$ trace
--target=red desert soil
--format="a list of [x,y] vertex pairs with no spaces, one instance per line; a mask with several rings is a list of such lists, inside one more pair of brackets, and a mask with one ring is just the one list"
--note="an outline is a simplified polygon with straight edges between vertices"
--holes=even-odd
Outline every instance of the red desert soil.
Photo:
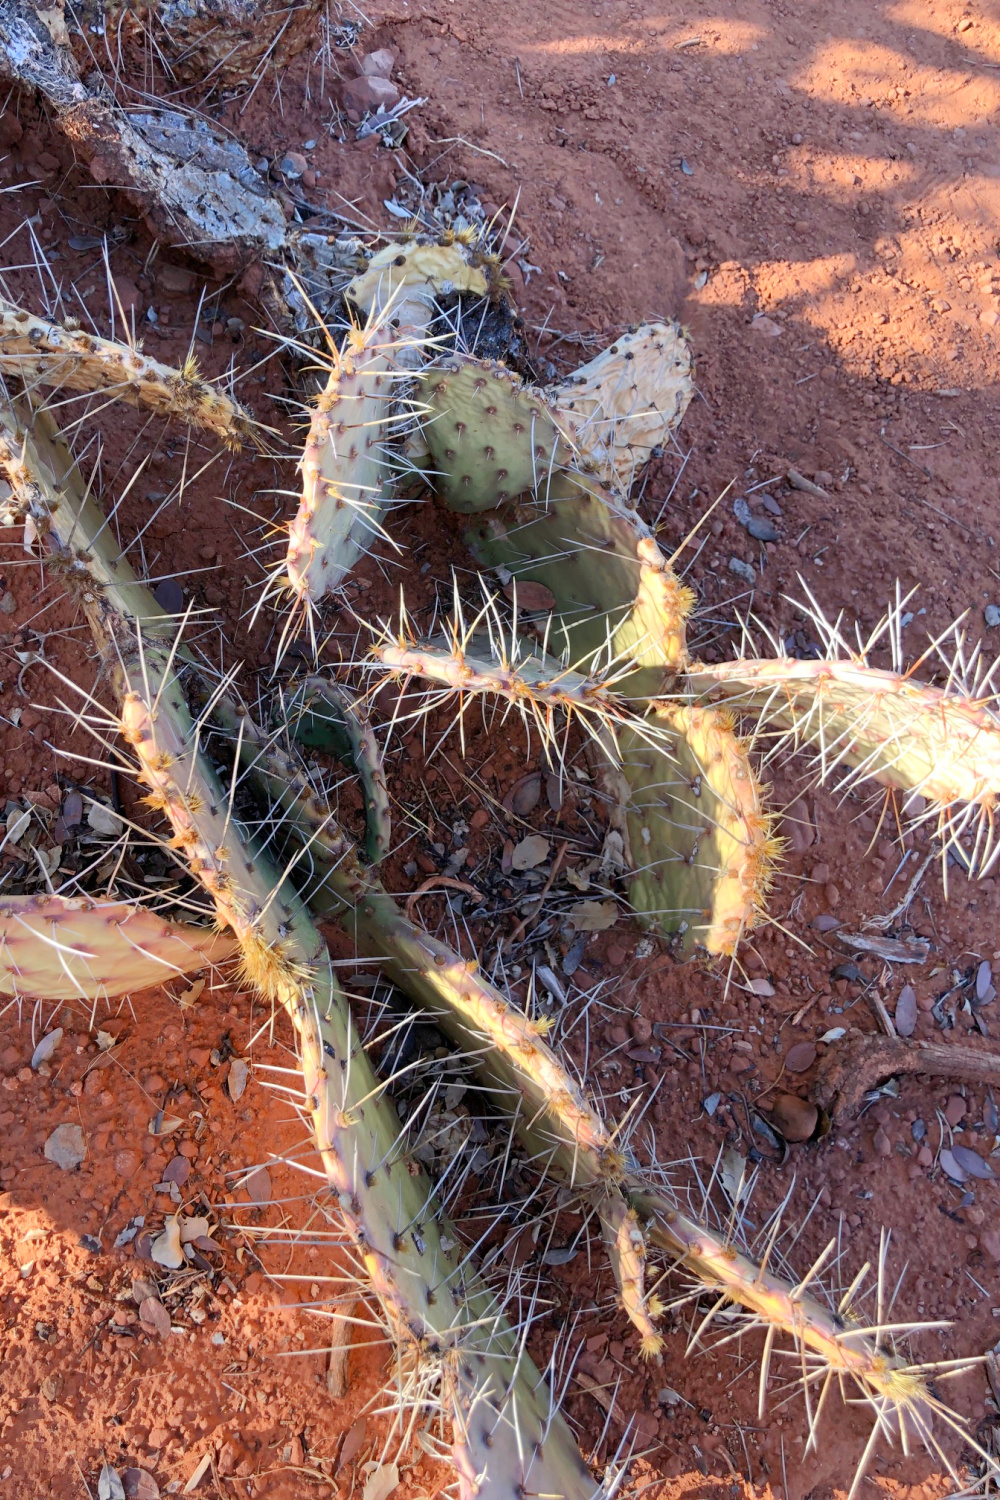
[[[675,315],[691,333],[699,388],[671,451],[651,466],[641,506],[676,545],[722,491],[727,494],[683,557],[701,604],[700,649],[728,655],[742,609],[806,650],[813,631],[785,596],[810,590],[828,615],[870,630],[897,586],[919,588],[904,639],[909,655],[961,614],[990,657],[1000,642],[983,609],[998,601],[997,384],[1000,323],[1000,23],[994,6],[926,0],[843,0],[836,5],[535,0],[374,3],[358,47],[396,49],[394,76],[413,98],[406,153],[333,138],[338,81],[303,57],[224,117],[255,154],[304,149],[319,180],[312,196],[358,224],[387,229],[395,183],[467,180],[497,209],[516,202],[514,290],[541,359],[569,370],[633,320]],[[275,1159],[298,1144],[303,1128],[258,1067],[288,1059],[288,1034],[247,993],[219,986],[182,1005],[180,982],[93,1015],[60,1004],[3,1016],[0,1061],[0,1498],[96,1496],[101,1465],[148,1470],[162,1491],[181,1491],[207,1454],[199,1495],[358,1495],[389,1434],[371,1410],[388,1352],[359,1329],[345,1397],[329,1394],[322,1308],[332,1267],[301,1179]],[[652,1090],[657,1155],[690,1179],[689,1152],[705,1177],[720,1148],[761,1146],[746,1107],[775,1085],[807,1096],[824,1052],[879,1027],[873,993],[891,1016],[905,984],[917,995],[915,1038],[996,1048],[997,1006],[932,1005],[970,967],[999,958],[997,885],[927,868],[908,919],[932,946],[924,965],[861,964],[863,982],[831,975],[848,956],[813,919],[833,915],[849,930],[897,905],[927,846],[926,835],[898,837],[879,800],[815,789],[808,766],[783,759],[769,767],[776,807],[795,805],[772,915],[745,952],[746,977],[653,955],[624,918],[588,946],[575,984],[602,988],[592,1013],[589,1084],[615,1108],[628,1086]],[[955,1186],[934,1163],[938,1144],[992,1151],[997,1115],[987,1088],[905,1076],[891,1095],[776,1165],[767,1151],[749,1216],[756,1224],[787,1195],[786,1224],[805,1226],[789,1258],[802,1272],[834,1235],[840,1252],[827,1284],[847,1286],[889,1229],[888,1286],[903,1276],[892,1318],[950,1324],[913,1342],[920,1359],[986,1353],[1000,1338],[998,1187],[990,1180]],[[693,1306],[672,1314],[663,1364],[643,1365],[599,1252],[539,1270],[552,1310],[537,1323],[531,1348],[543,1362],[555,1331],[572,1319],[585,1348],[565,1403],[585,1450],[607,1458],[632,1415],[643,1456],[632,1473],[662,1498],[842,1496],[869,1436],[868,1412],[830,1399],[815,1452],[803,1454],[808,1429],[793,1364],[773,1362],[765,1417],[757,1415],[758,1334],[684,1359]],[[32,100],[13,97],[4,114],[3,224],[10,291],[39,306],[33,235],[104,330],[109,322],[99,235],[110,234],[112,271],[127,306],[159,311],[145,347],[164,361],[182,360],[205,292],[197,353],[209,375],[268,358],[238,389],[295,453],[288,384],[248,282],[207,285],[195,262],[154,246],[131,207],[89,181]],[[147,577],[175,576],[220,622],[203,643],[218,659],[268,665],[274,645],[242,618],[261,580],[260,528],[219,498],[287,518],[294,460],[221,459],[162,510],[185,458],[192,473],[215,450],[152,424],[137,449],[151,458],[120,513],[124,536],[143,535]],[[17,683],[26,642],[72,679],[92,681],[84,631],[18,560],[20,539],[0,556],[0,573],[16,607],[0,615],[0,708],[6,797],[52,821],[69,777],[105,792],[105,774],[52,751],[94,752],[55,704],[70,697],[37,664]],[[513,782],[537,762],[508,733],[471,735],[467,764],[439,759],[419,780],[418,740],[393,744],[392,791],[425,827],[388,878],[402,893],[443,863],[463,817],[469,881],[495,879],[513,822],[498,809]],[[175,1203],[156,1187],[172,1176],[187,1212],[209,1214],[216,1243],[177,1281],[142,1256]],[[934,1500],[953,1488],[938,1459],[877,1442],[863,1492]],[[940,1387],[973,1432],[989,1443],[998,1406],[981,1368]],[[114,492],[142,421],[104,414],[104,478]],[[63,1173],[41,1150],[60,1124],[82,1126],[88,1153],[80,1170]],[[399,1500],[433,1495],[448,1476],[428,1460],[403,1470]],[[390,609],[392,595],[369,560],[350,592]],[[753,542],[732,511],[740,494],[778,539]],[[31,1071],[33,1041],[55,1024],[66,1032],[52,1061]],[[253,1062],[246,1093],[234,1104],[225,1083],[233,1055]],[[574,815],[541,807],[531,823],[557,840]],[[160,1330],[139,1307],[145,1281],[164,1289]],[[790,1073],[784,1060],[801,1043],[816,1044],[811,1071]],[[174,1135],[152,1137],[148,1121],[162,1108],[184,1121]],[[405,536],[426,542],[426,521],[417,508],[401,517]],[[115,1249],[116,1236],[139,1214],[145,1233]],[[753,597],[730,560],[756,568]],[[594,1387],[615,1399],[608,1430]],[[826,494],[791,488],[790,467]],[[422,920],[440,921],[441,901],[423,901]],[[942,1431],[957,1466],[971,1454]]]

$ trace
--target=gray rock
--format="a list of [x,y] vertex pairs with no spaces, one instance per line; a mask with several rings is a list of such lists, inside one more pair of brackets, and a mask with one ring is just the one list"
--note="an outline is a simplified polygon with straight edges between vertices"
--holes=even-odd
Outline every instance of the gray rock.
[[729,562],[729,571],[754,586],[757,580],[755,570],[753,566],[736,557],[732,557]]
[[779,537],[779,533],[773,521],[764,516],[752,516],[747,523],[747,530],[750,536],[762,542],[776,541]]
[[1000,608],[993,604],[988,604],[984,610],[984,616],[986,627],[993,628],[1000,625]]
[[65,1171],[73,1170],[83,1162],[87,1154],[86,1141],[81,1127],[76,1124],[62,1124],[46,1140],[43,1148],[45,1157]]
[[737,497],[733,503],[733,512],[736,519],[742,526],[747,526],[751,519],[752,512],[748,503],[744,497]]

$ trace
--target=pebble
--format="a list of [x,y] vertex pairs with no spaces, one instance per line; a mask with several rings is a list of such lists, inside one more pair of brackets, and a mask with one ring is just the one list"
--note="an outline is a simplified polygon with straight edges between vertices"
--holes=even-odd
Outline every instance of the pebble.
[[113,1161],[113,1167],[117,1176],[125,1180],[131,1178],[139,1168],[141,1158],[138,1153],[129,1149],[123,1149],[116,1152]]
[[737,497],[733,503],[733,512],[736,519],[740,524],[747,527],[752,518],[752,513],[749,505],[744,497]]
[[358,78],[347,80],[342,84],[341,93],[344,106],[349,116],[359,119],[368,113],[374,113],[381,107],[388,111],[398,103],[401,97],[399,89],[388,79],[377,76],[363,76]]
[[83,1162],[86,1156],[86,1141],[81,1127],[76,1124],[62,1124],[46,1140],[43,1148],[45,1157],[65,1171],[73,1170]]
[[819,913],[812,921],[811,926],[816,930],[822,932],[829,932],[835,930],[841,926],[840,920],[828,913]]
[[793,853],[802,854],[814,842],[815,832],[807,804],[803,798],[798,798],[786,808],[782,821],[782,830],[790,845]]
[[362,56],[358,65],[360,74],[370,77],[375,76],[386,79],[390,77],[394,60],[394,53],[385,47]]
[[304,155],[298,152],[292,151],[285,154],[280,161],[280,170],[283,176],[292,180],[297,180],[301,178],[308,168],[308,163]]
[[772,515],[779,518],[783,516],[783,512],[781,507],[773,497],[766,493],[761,496],[761,502],[764,508]]
[[884,1158],[890,1156],[892,1152],[892,1146],[890,1138],[883,1128],[880,1128],[874,1132],[873,1141],[874,1149],[879,1156]]
[[795,1095],[779,1094],[775,1098],[771,1111],[771,1117],[774,1124],[788,1142],[796,1143],[808,1141],[812,1136],[818,1120],[818,1110],[816,1105]]
[[749,535],[755,539],[764,542],[773,542],[779,539],[780,533],[771,520],[765,517],[755,516],[750,518],[746,526]]
[[773,338],[781,335],[783,330],[780,324],[763,314],[758,314],[751,321],[750,328],[763,336]]
[[979,1235],[979,1247],[995,1262],[1000,1263],[1000,1232],[994,1229],[990,1229]]
[[627,951],[614,943],[607,949],[606,958],[608,963],[613,966],[619,966],[627,959]]
[[839,904],[841,897],[841,893],[838,887],[832,883],[827,883],[824,888],[825,899],[830,907],[834,908]]
[[966,1100],[960,1096],[954,1095],[948,1099],[944,1111],[945,1118],[948,1124],[953,1127],[957,1126],[966,1115]]
[[652,1025],[646,1017],[637,1014],[630,1019],[629,1026],[632,1036],[638,1043],[646,1043],[651,1039],[653,1034]]
[[756,573],[753,566],[736,557],[731,557],[728,566],[730,572],[752,585],[756,584]]
[[1000,608],[994,604],[988,604],[984,610],[984,618],[986,626],[990,628],[994,628],[1000,625]]
[[629,1041],[629,1034],[625,1027],[619,1025],[608,1028],[606,1033],[608,1040],[615,1047],[627,1045]]
[[825,886],[831,879],[831,873],[828,865],[824,863],[819,863],[813,867],[811,874],[811,878],[816,884]]

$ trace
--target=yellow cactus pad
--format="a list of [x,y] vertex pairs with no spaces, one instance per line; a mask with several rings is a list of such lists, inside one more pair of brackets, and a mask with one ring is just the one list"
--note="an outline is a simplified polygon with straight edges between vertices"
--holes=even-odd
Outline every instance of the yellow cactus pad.
[[453,292],[485,297],[489,291],[488,277],[467,247],[456,241],[448,244],[392,243],[374,254],[365,270],[351,281],[345,291],[345,297],[368,317],[378,305],[385,307],[392,298],[396,305],[406,302],[414,290],[423,300],[432,300],[437,295],[447,296]]
[[245,408],[200,376],[192,359],[181,369],[172,368],[144,355],[139,347],[110,340],[37,316],[0,298],[0,372],[19,378],[28,388],[43,385],[85,392],[105,391],[128,404],[145,407],[159,415],[212,431],[234,451],[249,443],[262,447],[262,431]]
[[59,1000],[113,998],[153,986],[231,957],[236,946],[231,937],[205,927],[171,921],[148,908],[124,902],[45,894],[36,896],[8,896],[0,898],[0,995]]
[[737,710],[760,712],[763,724],[787,735],[795,746],[814,749],[825,769],[843,762],[886,786],[921,795],[942,809],[969,803],[991,813],[1000,794],[1000,715],[993,697],[978,699],[920,682],[900,673],[869,668],[862,661],[842,660],[749,659],[715,664],[695,663],[690,670],[690,687],[702,696],[726,699]]
[[650,323],[626,332],[606,350],[565,379],[545,389],[556,410],[556,418],[585,467],[594,467],[603,477],[615,477],[627,489],[657,447],[664,443],[683,417],[694,391],[690,347],[675,323]]
[[698,943],[715,955],[732,955],[741,937],[752,928],[764,908],[777,848],[760,788],[743,742],[734,733],[731,717],[724,711],[660,702],[646,722],[665,738],[662,750],[634,730],[623,728],[618,735],[623,773],[631,789],[626,818],[634,870],[628,887],[630,901],[640,920],[668,935],[679,935],[682,948],[689,951]]

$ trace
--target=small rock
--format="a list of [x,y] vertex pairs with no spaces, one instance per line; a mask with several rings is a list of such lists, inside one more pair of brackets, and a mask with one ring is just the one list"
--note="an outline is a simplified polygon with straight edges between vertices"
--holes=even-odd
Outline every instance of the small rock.
[[824,888],[824,894],[828,905],[832,908],[838,907],[841,897],[840,889],[833,883],[827,883]]
[[113,1167],[117,1176],[125,1180],[130,1179],[138,1169],[140,1164],[140,1156],[135,1150],[123,1149],[116,1152],[113,1161]]
[[538,806],[541,799],[542,786],[540,773],[532,773],[513,789],[509,797],[509,808],[517,817],[525,817],[533,811]]
[[490,820],[490,814],[488,809],[481,807],[474,812],[469,820],[470,828],[474,830],[481,830],[489,824]]
[[16,612],[17,606],[17,602],[13,593],[7,590],[0,597],[0,614],[10,615]]
[[748,534],[755,539],[764,542],[773,542],[779,539],[780,533],[771,520],[761,516],[752,516],[746,526]]
[[831,880],[831,873],[828,865],[824,863],[819,863],[812,868],[811,875],[811,879],[818,885],[825,885]]
[[774,498],[765,492],[761,497],[761,502],[764,508],[772,515],[779,518],[783,516],[782,508]]
[[812,920],[811,925],[815,930],[822,932],[828,932],[836,930],[841,924],[839,919],[828,913],[820,913]]
[[884,1158],[890,1156],[892,1152],[892,1146],[890,1138],[881,1126],[874,1133],[873,1141],[874,1149],[879,1156]]
[[162,291],[183,295],[190,293],[194,285],[194,275],[186,269],[177,265],[165,264],[157,259],[155,274],[157,288]]
[[758,314],[751,320],[750,329],[766,337],[776,337],[782,335],[783,329],[777,322],[763,314]]
[[1000,608],[994,604],[988,604],[984,610],[984,618],[986,626],[990,628],[994,628],[1000,625]]
[[291,180],[299,180],[308,168],[308,163],[305,157],[300,152],[290,151],[282,157],[279,168],[283,176]]
[[933,1164],[934,1156],[933,1152],[930,1147],[924,1145],[919,1150],[917,1156],[917,1161],[920,1166],[925,1168],[929,1167]]
[[162,1181],[176,1183],[178,1187],[184,1186],[190,1175],[191,1166],[189,1161],[185,1156],[178,1154],[173,1157],[167,1165],[162,1174]]
[[66,1171],[75,1169],[83,1162],[87,1154],[85,1137],[80,1126],[76,1124],[62,1124],[46,1140],[43,1148],[45,1157]]
[[751,519],[752,513],[749,505],[744,497],[737,497],[733,503],[733,511],[735,518],[740,525],[747,526]]
[[954,1095],[948,1098],[944,1111],[945,1118],[948,1124],[953,1127],[958,1126],[965,1116],[967,1107],[965,1099],[958,1095]]
[[612,944],[607,950],[606,955],[607,962],[613,966],[620,966],[628,956],[626,950],[616,944]]
[[773,1123],[787,1141],[795,1143],[808,1141],[812,1136],[817,1124],[819,1112],[816,1105],[795,1095],[779,1094],[775,1099],[770,1113]]
[[629,1038],[629,1034],[625,1027],[618,1025],[607,1028],[606,1034],[607,1038],[611,1045],[617,1047],[627,1045]]
[[400,100],[400,91],[391,81],[376,75],[346,80],[341,87],[341,95],[345,110],[352,119],[359,120],[367,114],[377,112],[380,107],[390,111]]
[[632,1036],[637,1042],[643,1044],[649,1041],[653,1036],[652,1026],[647,1018],[637,1014],[630,1019],[629,1026]]
[[783,826],[782,830],[793,852],[801,855],[814,842],[815,832],[807,804],[802,797],[789,804],[784,813],[782,821]]
[[990,1229],[979,1235],[979,1247],[995,1262],[1000,1263],[1000,1231]]
[[359,74],[368,77],[379,77],[387,80],[391,75],[394,60],[394,56],[391,50],[383,48],[362,56],[358,64]]
[[731,557],[728,566],[730,572],[752,585],[756,585],[756,572],[752,565],[736,557]]

